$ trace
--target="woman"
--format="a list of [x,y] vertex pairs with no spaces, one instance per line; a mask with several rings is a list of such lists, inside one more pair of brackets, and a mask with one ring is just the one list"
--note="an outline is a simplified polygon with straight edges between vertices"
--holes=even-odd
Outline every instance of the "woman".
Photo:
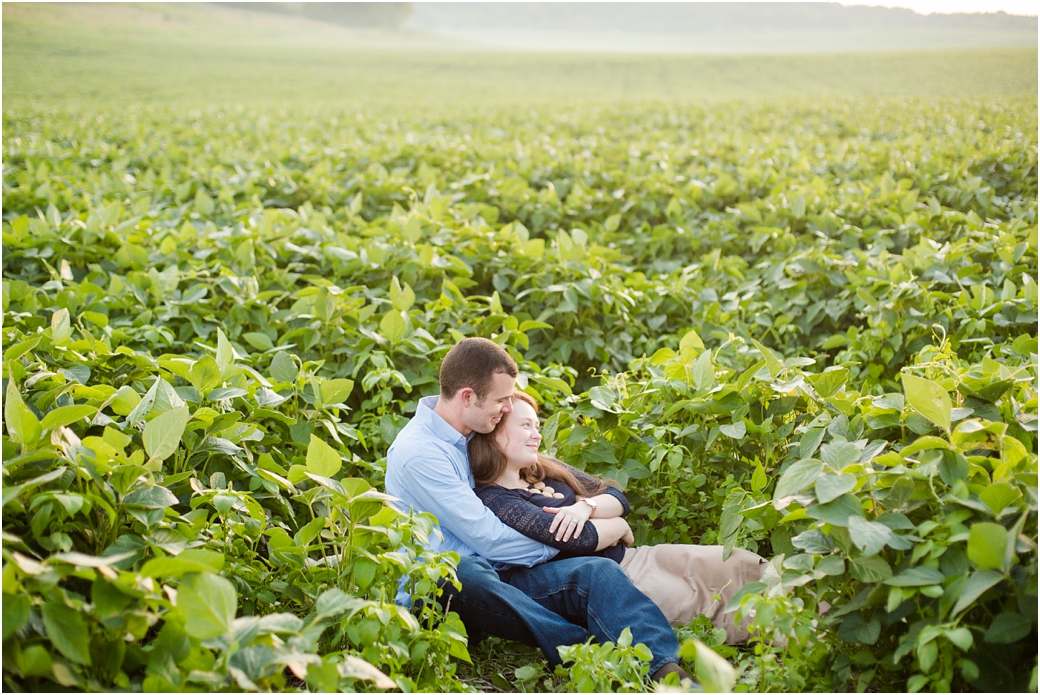
[[735,548],[727,560],[722,560],[722,546],[703,546],[679,544],[633,547],[632,531],[623,517],[631,510],[622,492],[557,460],[539,454],[540,437],[536,403],[528,394],[518,391],[513,396],[512,412],[503,417],[491,434],[475,434],[468,444],[470,464],[476,484],[475,492],[503,522],[530,537],[561,550],[559,557],[599,554],[617,561],[636,587],[657,604],[673,626],[688,623],[701,613],[709,616],[714,626],[726,630],[728,645],[748,640],[747,619],[735,626],[733,613],[722,613],[726,605],[743,585],[760,579],[767,562],[755,553]]

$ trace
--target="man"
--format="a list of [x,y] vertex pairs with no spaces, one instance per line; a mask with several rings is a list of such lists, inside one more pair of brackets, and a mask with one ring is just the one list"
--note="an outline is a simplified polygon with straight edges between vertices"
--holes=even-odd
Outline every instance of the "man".
[[678,645],[672,629],[657,606],[634,587],[616,562],[600,557],[577,557],[548,562],[558,551],[526,537],[501,522],[475,495],[467,454],[467,438],[474,432],[489,433],[510,409],[518,371],[514,361],[503,348],[484,338],[467,338],[453,346],[440,367],[440,396],[421,399],[414,416],[392,443],[387,456],[386,490],[412,509],[436,515],[445,540],[432,542],[435,549],[457,552],[461,557],[457,570],[461,591],[445,584],[442,603],[459,614],[474,641],[488,634],[539,646],[552,666],[562,663],[556,647],[585,642],[591,634],[600,642],[616,642],[624,628],[630,627],[635,642],[644,642],[653,652],[650,672],[656,681],[673,672],[690,677],[675,664]]

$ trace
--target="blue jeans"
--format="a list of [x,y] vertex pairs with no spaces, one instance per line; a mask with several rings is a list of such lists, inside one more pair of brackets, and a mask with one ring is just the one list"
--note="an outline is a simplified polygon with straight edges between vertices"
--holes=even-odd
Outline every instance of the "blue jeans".
[[556,647],[585,642],[591,634],[599,642],[616,642],[624,628],[630,627],[634,643],[645,643],[654,655],[649,669],[652,675],[665,664],[677,662],[678,644],[674,632],[657,605],[635,588],[616,562],[602,557],[575,557],[544,563],[530,568],[520,567],[496,572],[484,558],[466,555],[460,559],[457,570],[462,590],[445,583],[441,604],[459,614],[473,643],[487,634],[540,647],[552,668],[562,662]]

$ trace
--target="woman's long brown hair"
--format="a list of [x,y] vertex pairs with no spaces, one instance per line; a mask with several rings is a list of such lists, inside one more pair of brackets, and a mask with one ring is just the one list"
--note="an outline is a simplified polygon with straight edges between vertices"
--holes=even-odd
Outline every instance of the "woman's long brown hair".
[[[507,468],[507,458],[495,440],[495,433],[510,415],[506,413],[494,431],[486,434],[475,433],[468,443],[469,462],[476,484],[481,485],[495,484]],[[539,454],[537,462],[521,471],[521,476],[529,483],[534,483],[549,479],[558,480],[568,485],[580,496],[589,497],[602,493],[607,487],[606,482],[595,478],[595,484],[590,487],[581,483],[566,466],[552,458]],[[513,394],[512,398],[526,403],[532,407],[537,415],[538,405],[529,394],[517,390]]]

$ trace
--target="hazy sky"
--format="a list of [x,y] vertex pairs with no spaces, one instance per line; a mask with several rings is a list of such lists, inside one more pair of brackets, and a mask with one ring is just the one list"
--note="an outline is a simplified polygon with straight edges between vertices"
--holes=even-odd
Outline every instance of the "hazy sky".
[[1037,15],[1037,9],[1040,1],[1036,0],[929,0],[873,1],[867,0],[862,2],[841,2],[845,5],[864,5],[908,8],[922,14],[964,12],[996,12],[1002,10],[1010,14],[1029,15]]

